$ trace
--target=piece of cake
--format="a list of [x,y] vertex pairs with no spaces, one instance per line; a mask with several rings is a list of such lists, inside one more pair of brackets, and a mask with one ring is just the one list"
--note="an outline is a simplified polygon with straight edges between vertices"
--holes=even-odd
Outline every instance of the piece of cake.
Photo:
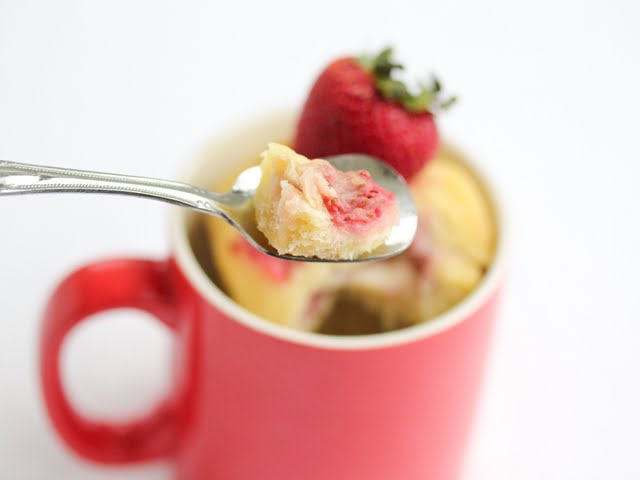
[[317,257],[329,259],[353,259],[385,243],[391,229],[399,220],[398,210],[393,193],[374,183],[369,173],[363,170],[344,172],[337,169],[324,159],[310,160],[284,145],[271,143],[261,156],[262,179],[255,195],[256,225],[278,253],[306,257]]

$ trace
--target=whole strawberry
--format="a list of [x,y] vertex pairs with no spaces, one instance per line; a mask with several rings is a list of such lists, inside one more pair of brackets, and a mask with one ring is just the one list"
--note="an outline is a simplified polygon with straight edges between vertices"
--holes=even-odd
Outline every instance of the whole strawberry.
[[384,160],[409,180],[435,155],[439,141],[438,132],[434,120],[434,112],[449,107],[455,100],[454,96],[444,101],[440,98],[441,86],[435,78],[429,86],[422,86],[417,93],[413,93],[400,81],[392,77],[394,72],[404,67],[392,61],[392,50],[387,48],[376,57],[344,58],[333,61],[318,77],[307,98],[298,123],[293,146],[296,151],[310,158],[315,158],[347,153],[365,153]]

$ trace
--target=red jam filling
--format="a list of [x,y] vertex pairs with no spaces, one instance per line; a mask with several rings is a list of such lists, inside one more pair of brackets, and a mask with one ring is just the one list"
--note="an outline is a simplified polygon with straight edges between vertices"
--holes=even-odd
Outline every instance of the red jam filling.
[[369,172],[363,170],[356,172],[338,172],[338,174],[326,174],[325,178],[337,193],[337,197],[322,196],[325,207],[331,216],[333,224],[340,228],[344,228],[356,232],[364,232],[380,218],[387,209],[391,208],[395,201],[394,194],[373,182]]

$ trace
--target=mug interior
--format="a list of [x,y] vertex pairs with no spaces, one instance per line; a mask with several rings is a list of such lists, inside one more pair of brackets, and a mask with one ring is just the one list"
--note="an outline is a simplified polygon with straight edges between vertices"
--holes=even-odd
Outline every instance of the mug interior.
[[[176,261],[183,273],[199,293],[213,306],[231,318],[256,331],[287,341],[319,348],[342,349],[370,349],[387,347],[419,340],[452,327],[480,308],[497,289],[502,278],[505,259],[505,221],[501,203],[492,184],[477,166],[468,161],[468,157],[455,150],[457,155],[482,183],[493,210],[497,232],[496,250],[490,267],[476,289],[459,303],[444,313],[426,322],[398,330],[367,335],[341,336],[301,331],[273,323],[250,312],[237,304],[222,291],[215,282],[215,271],[211,258],[202,219],[204,214],[173,206],[170,217],[171,238]],[[217,137],[204,148],[185,172],[180,180],[209,189],[218,182],[229,178],[259,152],[263,150],[269,141],[285,142],[291,136],[294,128],[296,115],[289,110],[272,113],[243,124]]]

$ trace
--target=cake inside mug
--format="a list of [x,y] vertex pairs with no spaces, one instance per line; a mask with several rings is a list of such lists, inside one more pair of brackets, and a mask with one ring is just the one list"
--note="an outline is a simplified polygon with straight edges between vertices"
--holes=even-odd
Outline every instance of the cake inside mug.
[[[429,321],[459,303],[479,285],[493,260],[497,239],[497,230],[492,205],[481,182],[462,156],[440,142],[434,115],[452,103],[452,99],[443,99],[441,85],[436,81],[418,91],[411,91],[393,76],[399,65],[391,59],[391,51],[385,50],[374,58],[344,57],[329,64],[315,82],[290,135],[292,149],[310,159],[350,153],[363,153],[382,159],[404,176],[415,200],[419,219],[417,235],[409,249],[397,257],[377,262],[346,264],[292,262],[263,254],[252,247],[229,225],[217,218],[204,217],[209,251],[218,284],[239,305],[267,320],[300,330],[330,334],[359,335],[390,331]],[[269,198],[278,198],[277,202],[266,202],[261,228],[275,247],[280,242],[294,244],[296,249],[314,248],[351,256],[354,245],[347,242],[334,243],[332,236],[352,232],[354,219],[363,220],[360,214],[347,218],[351,212],[331,209],[331,197],[316,182],[327,175],[320,163],[306,174],[315,183],[309,190],[313,205],[300,205],[300,217],[290,223],[275,222],[273,214],[281,200],[293,199],[299,194],[282,187],[282,181],[300,186],[304,161],[286,146],[271,146],[265,158],[268,162],[263,193]],[[376,243],[395,216],[384,193],[377,200],[380,204],[380,224],[365,226],[367,241]],[[312,206],[324,212],[329,239],[314,237],[297,221],[315,215]],[[364,193],[369,187],[368,178],[348,176],[336,183],[361,183]],[[260,161],[258,149],[246,162],[239,162],[236,172]],[[358,199],[360,189],[348,190],[345,197]],[[339,188],[333,193],[344,198],[345,192]],[[223,191],[227,184],[211,185]],[[291,163],[300,165],[285,173]],[[281,196],[273,195],[273,187]]]

